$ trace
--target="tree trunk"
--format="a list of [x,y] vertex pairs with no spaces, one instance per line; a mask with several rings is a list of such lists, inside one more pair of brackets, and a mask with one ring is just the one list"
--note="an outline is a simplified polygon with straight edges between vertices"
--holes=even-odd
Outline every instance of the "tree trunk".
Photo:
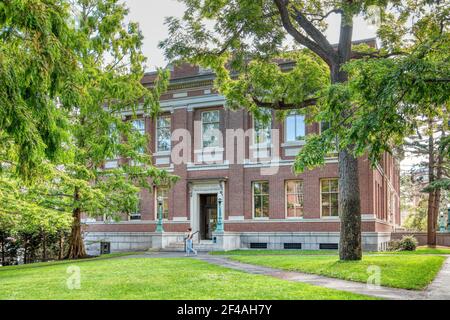
[[[427,214],[427,246],[436,246],[436,225],[435,221],[437,221],[435,206],[436,191],[434,190],[429,191]],[[428,165],[428,179],[431,184],[435,179],[434,170],[435,165],[434,150],[433,124],[433,120],[430,118],[428,122],[429,135],[428,142],[428,154],[429,158]]]
[[[78,207],[73,210],[73,219],[70,237],[69,238],[69,248],[68,253],[66,257],[68,259],[78,259],[83,258],[87,256],[84,245],[81,232],[81,209]],[[79,194],[77,189],[74,194],[75,201],[79,201]]]
[[63,258],[64,254],[64,237],[65,236],[61,235],[60,234],[59,245],[58,260],[61,260]]
[[46,233],[44,232],[42,236],[42,247],[43,245],[42,260],[43,262],[47,261],[47,254],[46,237]]
[[25,236],[24,239],[24,254],[23,261],[25,265],[27,262],[27,250],[28,252],[27,248],[28,250],[27,240]]
[[2,266],[5,266],[6,265],[5,260],[5,237],[2,237],[1,243],[2,251],[1,249],[2,261]]
[[[348,150],[339,150],[339,204],[340,226],[340,235],[339,252],[340,260],[360,260],[362,257],[361,232],[361,222],[360,199],[358,172],[358,160],[352,154],[350,146]],[[352,33],[352,20],[341,17],[340,37],[338,48],[340,62],[335,65],[331,66],[331,79],[332,83],[342,83],[348,81],[348,74],[340,69],[350,59],[351,55]],[[342,116],[346,117],[345,110]]]
[[360,260],[362,256],[361,235],[361,218],[359,189],[358,168],[358,161],[348,150],[343,150],[339,152],[339,195],[340,229],[340,235],[339,252],[340,260]]

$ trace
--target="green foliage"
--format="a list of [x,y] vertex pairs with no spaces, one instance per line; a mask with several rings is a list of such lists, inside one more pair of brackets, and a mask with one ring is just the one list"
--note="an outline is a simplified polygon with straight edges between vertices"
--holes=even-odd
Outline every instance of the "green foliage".
[[[61,0],[31,1],[27,0],[8,0],[0,2],[0,134],[2,138],[0,142],[0,148],[4,147],[5,143],[14,143],[18,161],[17,170],[24,177],[29,178],[34,174],[33,169],[45,158],[54,159],[60,150],[60,144],[64,136],[62,114],[63,109],[74,105],[77,91],[74,84],[70,79],[77,68],[73,39],[74,33],[68,22],[70,21],[67,1]],[[56,100],[61,96],[65,97],[63,102]]]
[[[149,137],[134,129],[130,120],[135,119],[138,108],[151,117],[159,113],[159,95],[167,89],[169,72],[160,70],[152,89],[142,86],[145,58],[141,50],[143,37],[136,22],[125,23],[128,11],[125,5],[119,0],[39,1],[15,1],[0,2],[0,36],[5,40],[0,43],[0,81],[4,81],[0,87],[0,193],[2,221],[11,219],[17,223],[17,233],[28,235],[39,229],[49,233],[66,230],[68,225],[78,226],[80,217],[71,213],[81,212],[86,215],[117,219],[124,214],[134,213],[139,206],[139,193],[142,187],[151,190],[153,184],[171,184],[177,178],[153,166],[148,151]],[[123,163],[115,169],[106,170],[102,167],[106,160],[121,158]],[[126,119],[121,115],[125,112],[131,115]]]
[[410,235],[411,236],[403,236],[399,244],[399,250],[404,251],[415,251],[418,244],[418,242],[416,238],[414,236]]

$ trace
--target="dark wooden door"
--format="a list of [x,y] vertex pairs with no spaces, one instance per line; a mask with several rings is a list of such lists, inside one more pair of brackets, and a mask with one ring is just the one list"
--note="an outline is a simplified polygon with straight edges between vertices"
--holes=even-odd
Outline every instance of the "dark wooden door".
[[212,232],[215,230],[217,221],[217,194],[206,194],[200,196],[200,235],[202,240],[208,240],[212,239]]

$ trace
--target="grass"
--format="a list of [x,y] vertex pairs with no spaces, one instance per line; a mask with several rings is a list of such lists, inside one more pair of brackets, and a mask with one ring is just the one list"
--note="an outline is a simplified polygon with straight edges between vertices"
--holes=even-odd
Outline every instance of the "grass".
[[444,254],[450,254],[450,248],[440,247],[435,248],[429,247],[419,247],[414,251],[404,251],[388,252],[390,251],[383,252],[379,252],[377,253],[388,254],[398,254],[402,255],[427,254],[433,254],[437,255]]
[[[134,299],[292,299],[373,299],[369,297],[295,282],[291,282],[262,275],[254,275],[209,264],[205,262],[189,258],[132,258],[110,259],[101,258],[72,261],[68,261],[61,263],[26,265],[0,268],[0,299]],[[68,290],[67,282],[73,274],[68,271],[70,266],[79,267],[81,279],[79,289]]]
[[[335,250],[275,250],[259,249],[241,250],[237,250],[223,251],[214,251],[209,254],[216,255],[228,255],[232,256],[237,255],[301,255],[337,255],[339,251]],[[398,251],[368,252],[364,252],[365,255],[377,255],[381,254],[386,255],[414,255],[433,254],[435,255],[450,254],[450,248],[440,247],[435,248],[425,247],[419,247],[414,251]]]
[[336,256],[312,256],[300,255],[296,256],[256,255],[236,255],[229,258],[246,263],[276,268],[291,271],[295,271],[322,275],[330,277],[361,282],[367,282],[368,278],[372,273],[368,272],[369,266],[379,266],[381,274],[380,284],[384,286],[418,290],[423,289],[433,280],[443,264],[445,257],[440,256],[412,255],[407,256],[399,255],[384,256],[367,255],[360,261],[354,261],[342,262],[338,260]]
[[213,251],[209,254],[216,255],[337,255],[337,250],[279,250],[255,249],[245,250],[239,250],[222,251]]

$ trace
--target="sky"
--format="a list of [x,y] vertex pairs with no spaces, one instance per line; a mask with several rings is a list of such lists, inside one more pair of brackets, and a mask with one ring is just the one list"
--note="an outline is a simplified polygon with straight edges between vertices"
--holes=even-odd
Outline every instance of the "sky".
[[[176,0],[124,0],[130,10],[128,18],[131,21],[138,22],[143,33],[144,39],[143,51],[147,58],[147,71],[155,70],[156,67],[164,67],[168,63],[165,59],[162,51],[158,47],[158,42],[168,37],[167,28],[164,24],[165,17],[172,16],[180,17],[183,13],[184,9],[184,5]],[[361,17],[354,21],[354,28],[353,35],[355,40],[374,37],[376,29],[366,24]],[[337,15],[332,15],[327,19],[329,27],[326,33],[328,40],[332,43],[337,43],[339,35],[339,24],[340,20]]]

